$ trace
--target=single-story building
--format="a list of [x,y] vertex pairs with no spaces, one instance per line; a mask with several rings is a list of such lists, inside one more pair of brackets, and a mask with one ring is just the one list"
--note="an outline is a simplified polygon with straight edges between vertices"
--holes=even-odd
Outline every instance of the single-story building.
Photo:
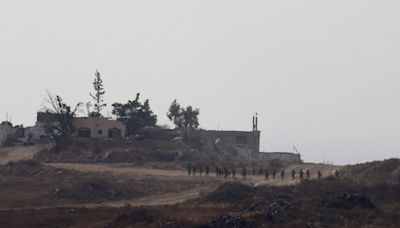
[[106,118],[88,117],[83,117],[79,118],[74,118],[73,123],[75,130],[74,136],[82,138],[109,138],[113,139],[124,138],[126,129],[125,125],[121,122],[116,120],[111,120]]

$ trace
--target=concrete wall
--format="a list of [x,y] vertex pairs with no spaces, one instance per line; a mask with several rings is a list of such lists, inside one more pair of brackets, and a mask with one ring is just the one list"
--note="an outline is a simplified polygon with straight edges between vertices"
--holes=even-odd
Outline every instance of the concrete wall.
[[264,152],[260,152],[259,155],[259,160],[264,161],[279,160],[289,162],[301,162],[301,155],[299,154],[284,152],[274,152],[268,153]]
[[212,147],[220,148],[222,150],[234,153],[238,158],[249,159],[257,159],[260,148],[260,131],[255,132],[239,131],[200,131],[205,145],[212,149]]
[[7,136],[12,132],[10,132],[12,128],[13,127],[11,127],[7,125],[0,125],[0,146],[1,148],[6,141],[7,140]]
[[19,128],[15,127],[11,127],[13,126],[6,123],[1,123],[0,126],[0,147],[2,147],[5,142],[11,137],[15,136],[16,133]]
[[115,120],[110,120],[105,118],[101,118],[90,117],[86,118],[77,118],[73,120],[73,124],[76,130],[75,134],[73,135],[78,136],[78,132],[82,129],[90,129],[90,137],[93,138],[109,138],[109,130],[114,129],[119,129],[121,132],[121,136],[125,138],[125,133],[126,129],[124,124],[122,122]]
[[32,127],[29,127],[25,128],[25,142],[32,142],[34,143],[43,140],[43,138],[47,137],[47,135],[44,129],[40,123],[36,123],[36,125]]

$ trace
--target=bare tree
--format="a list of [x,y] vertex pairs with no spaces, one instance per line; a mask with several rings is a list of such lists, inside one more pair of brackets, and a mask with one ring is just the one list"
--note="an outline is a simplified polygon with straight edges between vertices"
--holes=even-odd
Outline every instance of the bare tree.
[[78,103],[72,110],[71,106],[67,105],[59,95],[53,95],[47,90],[47,97],[44,102],[46,103],[43,107],[43,115],[47,116],[43,119],[44,126],[46,133],[50,135],[51,139],[55,141],[57,150],[71,141],[71,136],[75,130],[73,125],[73,121],[82,104],[83,103]]

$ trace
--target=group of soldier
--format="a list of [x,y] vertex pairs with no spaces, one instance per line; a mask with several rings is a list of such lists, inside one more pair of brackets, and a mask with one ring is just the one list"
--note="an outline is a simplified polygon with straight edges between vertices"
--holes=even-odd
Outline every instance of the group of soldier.
[[197,172],[198,172],[200,176],[202,176],[204,171],[205,176],[209,176],[210,170],[209,166],[204,167],[204,168],[203,170],[203,166],[198,166],[200,167],[194,166],[189,165],[187,168],[188,174],[190,176],[196,176]]
[[[251,173],[254,176],[260,176],[264,175],[265,180],[268,181],[272,178],[272,180],[276,180],[278,173],[276,169],[270,170],[262,168],[258,169],[252,168]],[[236,171],[235,167],[231,168],[215,166],[215,171],[216,177],[220,178],[224,178],[226,179],[231,177],[236,179]],[[209,176],[210,172],[210,167],[208,166],[202,167],[204,166],[194,166],[190,165],[186,167],[189,176],[196,176],[198,173],[201,177],[204,173],[205,176]],[[305,170],[301,169],[297,174],[296,170],[291,171],[292,180],[295,180],[299,175],[300,180],[304,180],[305,178],[310,179],[311,177],[311,173],[309,169]],[[243,180],[247,179],[248,172],[246,167],[242,167],[241,174]],[[282,181],[284,181],[286,173],[283,169],[279,174]],[[317,174],[319,180],[322,176],[321,171],[318,171]],[[336,176],[339,176],[338,170],[335,173]]]
[[[278,173],[274,168],[272,171],[271,171],[267,169],[261,168],[258,171],[254,168],[252,168],[252,173],[250,173],[254,176],[258,175],[259,176],[264,175],[265,180],[268,181],[272,178],[272,180],[276,180]],[[311,173],[308,169],[304,172],[302,168],[299,173],[300,179],[301,180],[305,179],[304,178],[305,175],[307,179],[311,178]],[[281,170],[279,174],[282,181],[284,181],[286,173],[286,171],[285,170]],[[242,171],[242,178],[245,179],[246,179],[247,175],[247,171],[246,168],[243,168]],[[295,180],[297,176],[297,174],[295,170],[292,170],[291,173],[292,179]],[[317,176],[319,179],[323,176],[322,175],[321,171],[318,171]]]

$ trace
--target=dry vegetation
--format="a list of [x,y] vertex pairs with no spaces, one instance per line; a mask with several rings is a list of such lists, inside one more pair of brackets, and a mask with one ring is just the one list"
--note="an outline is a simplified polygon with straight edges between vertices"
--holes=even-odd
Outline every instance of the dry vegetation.
[[73,205],[78,205],[88,203],[96,203],[129,199],[141,198],[147,196],[155,196],[160,194],[180,192],[190,189],[202,184],[202,180],[185,181],[177,179],[165,179],[143,176],[115,175],[105,172],[96,173],[90,172],[81,172],[51,167],[32,160],[27,161],[13,162],[0,166],[0,201],[1,209],[43,207]]

